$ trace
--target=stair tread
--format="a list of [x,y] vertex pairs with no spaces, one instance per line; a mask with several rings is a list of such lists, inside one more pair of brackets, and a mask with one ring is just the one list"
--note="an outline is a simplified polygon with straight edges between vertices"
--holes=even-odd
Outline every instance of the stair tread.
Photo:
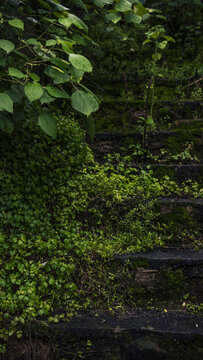
[[168,261],[177,261],[191,265],[193,264],[197,264],[199,265],[203,264],[203,249],[202,249],[197,250],[185,248],[187,249],[175,248],[163,248],[161,249],[151,250],[149,251],[137,253],[129,253],[118,255],[114,255],[114,259],[128,260],[138,259],[142,259],[151,260],[155,262],[158,261],[159,263],[161,262],[165,263]]
[[[185,336],[198,335],[203,336],[203,316],[192,315],[182,311],[179,312],[175,311],[163,312],[145,311],[141,312],[131,312],[126,315],[118,316],[95,316],[92,314],[79,315],[67,322],[61,322],[49,325],[61,332],[68,335],[69,332],[79,334],[79,338],[83,335],[87,336],[88,332],[97,338],[99,334],[104,338],[109,336],[109,332],[116,334],[124,333],[127,331],[132,331],[142,333],[144,332],[164,334],[185,335]],[[40,320],[38,324],[40,325]]]

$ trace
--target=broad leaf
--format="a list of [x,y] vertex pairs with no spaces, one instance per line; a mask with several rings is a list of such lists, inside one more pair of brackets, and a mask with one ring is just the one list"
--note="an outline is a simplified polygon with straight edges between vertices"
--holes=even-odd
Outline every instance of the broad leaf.
[[60,4],[61,3],[55,0],[45,0],[54,8],[56,8],[56,10],[61,11],[67,11],[70,9],[66,7]]
[[46,45],[47,47],[56,45],[57,43],[57,41],[53,39],[50,39],[46,41]]
[[71,97],[71,103],[73,108],[78,111],[85,115],[89,116],[91,113],[97,111],[99,107],[99,105],[94,96],[90,94],[80,90],[79,90],[75,92],[74,92]]
[[52,102],[56,99],[52,97],[47,93],[48,92],[44,90],[42,97],[40,99],[40,103],[43,104],[47,104]]
[[53,58],[55,57],[49,59],[49,61],[53,64],[59,68],[64,69],[65,69],[69,66],[69,62],[63,59],[57,58]]
[[0,48],[4,50],[7,54],[11,52],[11,51],[15,49],[15,47],[14,43],[8,40],[2,39],[0,39]]
[[53,86],[46,86],[46,89],[49,95],[51,95],[53,97],[57,98],[61,98],[70,99],[70,96],[65,92]]
[[103,7],[107,4],[112,4],[113,2],[113,0],[94,0],[94,4],[97,6],[102,8]]
[[119,14],[115,12],[116,13],[110,13],[106,15],[106,19],[113,22],[115,24],[121,20],[122,18],[123,17]]
[[72,76],[71,75],[71,79],[75,82],[80,82],[82,80],[84,73],[84,72],[80,70],[75,68],[76,67],[71,66],[69,69]]
[[88,43],[86,39],[80,35],[79,34],[75,34],[74,36],[73,34],[73,40],[74,40],[76,44],[81,45],[82,45],[86,46]]
[[115,7],[115,10],[122,12],[125,12],[131,10],[132,5],[129,1],[125,0],[119,0]]
[[69,18],[73,20],[73,24],[80,29],[83,29],[86,33],[88,32],[88,28],[87,26],[81,19],[74,15],[69,13]]
[[69,74],[60,69],[56,68],[52,68],[54,67],[47,69],[46,68],[45,72],[47,75],[53,79],[54,84],[59,84],[67,82],[69,79],[70,81],[70,76],[68,75]]
[[164,38],[168,41],[170,41],[175,43],[176,42],[175,39],[170,36],[166,36],[168,35],[164,36]]
[[45,110],[40,114],[38,118],[38,122],[41,128],[45,133],[53,138],[56,138],[57,132],[57,127],[56,122],[54,118],[49,112]]
[[134,13],[142,17],[143,16],[148,13],[148,11],[141,3],[137,3],[139,4],[134,5]]
[[25,94],[29,100],[31,102],[36,100],[40,98],[43,94],[43,90],[40,84],[34,83],[27,83],[24,88]]
[[146,125],[153,126],[155,125],[154,121],[152,117],[152,116],[149,115],[146,120]]
[[41,42],[40,42],[33,38],[31,38],[25,41],[30,45],[38,46],[42,46]]
[[161,54],[159,53],[154,53],[156,54],[152,54],[152,57],[155,62],[161,59]]
[[18,29],[24,30],[24,24],[22,20],[18,19],[12,19],[14,20],[10,20],[8,21],[9,25],[14,26],[12,27],[20,28]]
[[134,14],[136,13],[130,12],[125,14],[125,18],[128,23],[132,23],[131,22],[136,24],[140,24],[142,20],[142,17],[138,15]]
[[168,41],[166,40],[162,41],[162,42],[158,44],[158,47],[163,50],[163,48],[164,50],[167,45]]
[[13,102],[11,98],[8,94],[4,93],[0,93],[0,111],[6,111],[10,113],[13,113]]
[[69,60],[70,62],[75,68],[84,72],[91,72],[92,70],[92,66],[88,59],[85,57],[81,55],[75,54],[70,54],[69,56]]
[[27,78],[27,75],[22,73],[21,71],[15,68],[11,67],[9,67],[8,70],[9,75],[13,77],[19,78],[19,79],[23,78]]
[[71,49],[73,45],[73,43],[63,40],[61,41],[60,42],[64,51],[68,54],[72,53],[72,50]]
[[11,133],[13,130],[13,124],[11,120],[0,114],[0,129],[6,132]]
[[68,18],[62,17],[64,18],[60,18],[59,17],[58,22],[64,26],[68,29],[73,23],[73,19],[69,18]]
[[39,82],[40,80],[40,78],[37,74],[29,72],[29,76],[31,77],[34,82]]

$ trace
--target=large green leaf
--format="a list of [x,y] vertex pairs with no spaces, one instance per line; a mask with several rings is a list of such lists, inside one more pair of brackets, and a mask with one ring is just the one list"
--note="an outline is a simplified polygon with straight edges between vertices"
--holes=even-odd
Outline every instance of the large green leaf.
[[73,19],[65,17],[61,18],[60,19],[59,17],[58,22],[64,26],[68,29],[73,23]]
[[73,80],[75,82],[80,82],[82,80],[84,73],[84,72],[80,70],[75,68],[76,67],[70,66],[69,71],[70,69],[71,76],[71,80]]
[[166,45],[167,46],[168,41],[166,40],[162,41],[162,42],[158,44],[158,48],[163,49],[161,50],[165,49]]
[[46,86],[46,89],[49,95],[51,95],[53,97],[57,98],[61,98],[70,99],[70,96],[65,92],[61,90],[56,87],[52,86]]
[[67,82],[69,79],[70,81],[70,77],[67,72],[62,71],[64,70],[53,68],[48,68],[50,69],[45,69],[45,73],[50,77],[53,79],[54,84],[59,84]]
[[140,3],[139,3],[135,5],[134,8],[134,13],[142,17],[143,16],[148,13],[148,10]]
[[47,93],[48,92],[44,90],[42,97],[40,99],[40,103],[43,104],[47,104],[52,102],[56,99],[52,97]]
[[31,39],[27,39],[26,42],[30,45],[38,46],[42,46],[42,43],[38,41],[34,38],[29,38]]
[[72,65],[77,69],[86,72],[91,72],[92,70],[92,66],[88,59],[85,57],[81,55],[75,54],[70,54],[69,56],[69,60]]
[[25,94],[29,100],[31,102],[36,100],[40,98],[43,94],[43,90],[40,84],[34,83],[27,83],[24,88]]
[[69,66],[69,62],[63,59],[52,57],[54,58],[50,58],[49,61],[54,65],[58,67],[58,68],[65,69]]
[[94,4],[97,6],[102,8],[103,7],[108,4],[112,4],[113,2],[113,0],[94,0]]
[[18,79],[25,78],[28,76],[25,74],[24,74],[19,70],[15,68],[11,67],[9,67],[8,70],[9,75],[13,77],[20,78]]
[[4,50],[7,54],[11,52],[11,51],[15,49],[15,47],[14,43],[8,40],[2,39],[0,39],[0,48]]
[[79,18],[73,14],[70,14],[69,12],[69,18],[73,20],[73,24],[80,29],[83,29],[86,33],[88,32],[88,28],[86,24]]
[[11,120],[0,114],[0,129],[6,132],[11,133],[13,130],[13,124]]
[[86,39],[82,36],[78,34],[74,34],[76,35],[73,35],[73,40],[74,40],[76,44],[81,45],[82,45],[86,46],[88,43]]
[[46,45],[47,47],[56,45],[57,43],[57,41],[53,39],[49,39],[46,41]]
[[57,132],[57,127],[56,122],[53,116],[46,110],[45,110],[39,115],[38,119],[38,122],[42,130],[47,134],[53,138],[56,138]]
[[10,20],[8,21],[9,25],[14,26],[12,27],[20,28],[18,29],[24,30],[24,24],[22,20],[18,19],[12,19],[14,20]]
[[116,13],[110,13],[106,15],[106,19],[113,22],[115,24],[121,20],[122,18],[123,17],[119,14],[115,12]]
[[136,24],[140,24],[142,19],[142,17],[138,15],[136,15],[136,14],[132,12],[129,12],[125,14],[125,18],[128,23],[132,23],[131,22]]
[[132,5],[129,1],[125,0],[119,0],[115,7],[115,10],[119,11],[124,12],[131,10]]
[[152,54],[152,57],[155,62],[156,62],[161,59],[161,54],[159,53],[156,53]]
[[79,90],[75,92],[74,92],[71,97],[71,103],[73,108],[78,111],[88,116],[93,112],[97,111],[99,107],[99,105],[97,101],[94,96],[90,94],[80,90]]
[[59,1],[55,0],[46,0],[52,7],[59,11],[67,11],[70,9],[62,5],[61,4]]
[[4,93],[0,93],[0,111],[6,111],[10,113],[13,113],[13,102],[11,98],[8,94]]

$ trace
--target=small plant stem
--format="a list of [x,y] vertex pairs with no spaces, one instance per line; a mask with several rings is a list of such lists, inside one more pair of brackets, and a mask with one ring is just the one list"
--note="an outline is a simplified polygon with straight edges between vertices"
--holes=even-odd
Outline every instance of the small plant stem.
[[[154,101],[154,92],[155,84],[156,68],[156,59],[155,57],[153,64],[153,69],[152,84],[151,88],[152,88],[151,104],[150,114],[152,118],[153,117],[153,113]],[[157,45],[158,43],[156,38],[155,47],[155,56],[157,53]]]

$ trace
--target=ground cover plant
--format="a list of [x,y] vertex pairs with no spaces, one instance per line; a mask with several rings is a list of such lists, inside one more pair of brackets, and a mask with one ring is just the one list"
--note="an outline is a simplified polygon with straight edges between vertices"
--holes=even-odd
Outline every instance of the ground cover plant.
[[85,142],[83,132],[75,120],[70,118],[58,120],[58,137],[54,140],[39,133],[36,123],[32,120],[17,133],[1,136],[0,148],[1,154],[1,179],[0,202],[1,206],[0,225],[0,249],[1,253],[0,274],[0,290],[1,294],[0,311],[0,318],[3,326],[0,331],[1,343],[1,350],[5,350],[4,343],[13,333],[21,338],[23,326],[39,316],[46,315],[50,321],[58,321],[60,317],[51,314],[57,309],[63,309],[68,317],[80,309],[99,307],[104,308],[122,306],[117,295],[112,296],[112,275],[107,266],[109,260],[116,252],[145,250],[164,243],[166,228],[157,221],[158,211],[155,206],[158,197],[173,194],[179,195],[186,194],[197,196],[198,192],[195,186],[193,193],[189,186],[180,187],[167,177],[161,180],[156,179],[150,171],[143,171],[138,175],[128,161],[121,162],[116,169],[110,162],[100,166],[94,162],[92,153]]
[[[174,43],[169,28],[165,31],[165,20],[159,9],[153,11],[146,2],[122,0],[69,1],[45,0],[31,1],[6,0],[0,4],[0,27],[2,35],[0,41],[0,175],[1,179],[0,196],[0,353],[6,352],[6,344],[11,337],[21,338],[30,324],[36,323],[39,317],[44,317],[51,322],[68,319],[79,311],[98,308],[112,312],[124,309],[125,305],[137,307],[136,299],[126,299],[125,288],[121,297],[115,285],[115,275],[109,266],[114,254],[133,251],[145,251],[177,239],[198,247],[198,224],[185,209],[180,208],[178,214],[160,218],[161,211],[158,201],[163,197],[184,197],[199,198],[203,191],[197,182],[188,181],[178,184],[167,175],[157,178],[150,167],[138,171],[134,165],[138,159],[161,163],[168,162],[168,155],[163,148],[158,156],[152,155],[145,146],[146,131],[154,128],[153,114],[158,103],[154,89],[154,77],[170,75],[173,81],[178,68],[172,66],[172,60],[165,66],[168,54],[166,44],[170,50]],[[101,96],[94,95],[101,86],[90,75],[93,64],[97,65],[98,58],[102,63],[101,70],[109,74],[109,80],[123,71],[125,89],[120,95],[124,103],[134,96],[128,81],[128,75],[134,76],[133,71],[137,68],[140,77],[145,75],[141,95],[146,105],[147,90],[151,92],[147,111],[139,117],[144,146],[127,144],[127,154],[110,154],[101,165],[96,162],[79,124],[79,112],[86,117],[86,125],[90,138],[94,138],[94,124],[91,115],[98,109]],[[199,161],[193,151],[193,144],[189,140],[185,149],[180,148],[176,153],[171,153],[171,159],[175,162]],[[125,59],[127,54],[132,54],[132,63],[138,50],[138,61],[130,68],[125,69],[129,64]],[[110,52],[106,56],[100,43],[104,39]],[[192,73],[199,69],[199,59],[192,45],[197,60]],[[191,96],[202,96],[199,87]],[[177,94],[181,96],[183,90],[176,88]],[[182,38],[182,33],[175,37],[177,41]],[[181,80],[185,75],[185,69],[180,75]],[[87,26],[92,22],[89,35]],[[180,226],[175,228],[177,218]],[[165,9],[162,1],[159,6]],[[191,229],[185,228],[186,222]],[[187,73],[191,75],[190,66]]]

